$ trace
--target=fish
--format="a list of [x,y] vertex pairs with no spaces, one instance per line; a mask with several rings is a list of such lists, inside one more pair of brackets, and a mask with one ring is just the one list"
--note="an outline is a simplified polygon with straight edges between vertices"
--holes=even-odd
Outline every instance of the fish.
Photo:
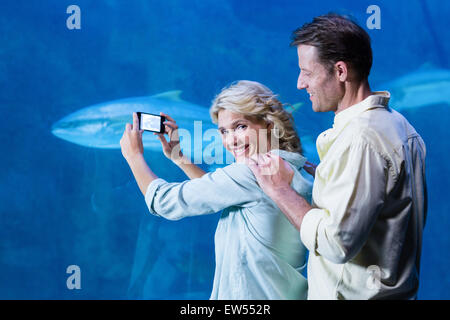
[[399,111],[406,110],[410,111],[419,109],[427,106],[441,104],[450,104],[450,70],[446,69],[437,68],[429,64],[425,64],[417,70],[385,84],[383,88],[391,93],[391,98],[389,104],[392,108]]
[[[120,149],[120,140],[124,132],[126,123],[132,123],[132,113],[137,111],[155,114],[162,112],[169,115],[176,120],[179,127],[181,149],[185,152],[190,150],[195,153],[200,153],[207,147],[217,150],[222,150],[222,142],[216,125],[211,122],[208,108],[185,101],[181,97],[182,90],[173,90],[149,96],[126,98],[97,104],[83,108],[62,118],[53,124],[51,129],[52,135],[75,144],[91,148],[110,149]],[[161,142],[150,132],[143,132],[143,148],[162,152]],[[209,138],[204,141],[205,136]]]
[[[172,90],[150,96],[126,98],[97,104],[83,108],[70,114],[55,122],[51,127],[51,131],[54,136],[72,143],[90,148],[111,149],[120,149],[120,140],[124,132],[126,123],[132,123],[132,113],[137,111],[155,114],[162,112],[169,115],[176,120],[179,127],[180,143],[183,153],[194,160],[197,164],[204,162],[211,168],[222,167],[233,159],[231,153],[223,148],[222,140],[215,124],[211,121],[208,108],[181,99],[182,90]],[[142,137],[144,149],[154,151],[162,152],[161,142],[151,132],[144,132]],[[304,103],[297,103],[287,106],[287,111],[292,113],[298,110]]]

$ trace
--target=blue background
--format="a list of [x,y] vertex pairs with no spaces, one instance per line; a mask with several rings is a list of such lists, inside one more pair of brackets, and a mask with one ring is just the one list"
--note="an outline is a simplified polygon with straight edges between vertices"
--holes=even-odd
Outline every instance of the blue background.
[[[2,148],[0,162],[0,299],[208,299],[211,290],[214,268],[213,238],[218,215],[190,218],[175,222],[168,221],[148,215],[143,198],[119,149],[109,150],[82,147],[57,138],[50,133],[51,125],[61,118],[86,106],[121,98],[149,95],[175,89],[183,90],[183,99],[208,108],[215,94],[232,81],[243,79],[259,81],[278,93],[283,102],[307,104],[294,114],[301,137],[315,137],[332,124],[333,114],[314,114],[306,94],[295,89],[298,72],[296,50],[289,47],[291,32],[314,17],[331,11],[352,15],[368,32],[373,40],[374,62],[370,79],[373,90],[388,90],[383,84],[430,64],[442,69],[449,69],[450,43],[447,20],[450,15],[450,1],[380,1],[195,0],[135,1],[105,0],[47,1],[16,0],[0,2],[0,85],[0,138]],[[429,190],[428,220],[424,231],[419,299],[450,299],[449,219],[448,184],[450,178],[448,159],[450,152],[447,129],[450,112],[449,105],[444,103],[402,112],[421,134],[427,145],[427,175]],[[146,152],[145,157],[156,174],[170,181],[181,181],[185,179],[181,171],[157,152]],[[81,30],[68,30],[66,7],[76,3],[81,9]],[[368,30],[366,8],[374,3],[381,8],[381,30]],[[81,290],[68,290],[66,267],[77,264],[81,270]],[[308,158],[317,161],[317,155],[309,151]],[[448,98],[450,91],[441,93]]]

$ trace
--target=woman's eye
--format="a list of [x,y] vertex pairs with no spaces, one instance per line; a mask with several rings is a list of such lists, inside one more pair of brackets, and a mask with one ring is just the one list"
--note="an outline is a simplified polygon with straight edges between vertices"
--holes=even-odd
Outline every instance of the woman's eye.
[[246,125],[241,124],[239,125],[235,128],[242,130],[246,129],[247,127],[247,125]]

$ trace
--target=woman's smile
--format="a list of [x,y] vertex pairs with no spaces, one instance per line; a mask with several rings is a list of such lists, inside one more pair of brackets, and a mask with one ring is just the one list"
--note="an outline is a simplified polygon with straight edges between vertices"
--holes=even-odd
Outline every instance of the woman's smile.
[[249,144],[247,144],[245,145],[233,148],[232,151],[233,155],[236,157],[237,157],[241,156],[245,154],[248,149],[249,151]]

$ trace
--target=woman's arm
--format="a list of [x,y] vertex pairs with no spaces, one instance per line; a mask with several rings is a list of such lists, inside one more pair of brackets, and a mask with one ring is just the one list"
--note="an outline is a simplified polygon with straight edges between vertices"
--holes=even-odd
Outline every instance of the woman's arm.
[[142,136],[143,130],[139,130],[137,113],[133,113],[133,124],[127,123],[124,133],[120,141],[121,150],[123,155],[130,167],[141,192],[145,196],[148,185],[154,180],[158,178],[152,171],[147,164],[143,156],[143,149]]
[[147,164],[143,156],[144,155],[137,155],[127,160],[127,161],[131,169],[137,183],[141,192],[145,196],[147,188],[152,181],[158,178],[152,171]]
[[189,216],[214,213],[229,207],[237,205],[242,206],[253,206],[260,200],[262,193],[256,183],[255,178],[248,167],[242,164],[234,164],[207,174],[203,174],[201,178],[189,180],[179,183],[168,183],[156,176],[148,166],[143,156],[142,131],[138,129],[138,121],[137,114],[133,112],[133,124],[127,124],[120,142],[122,153],[130,167],[141,191],[145,197],[146,202],[150,212],[174,220]]
[[150,213],[161,216],[170,220],[177,220],[185,217],[212,214],[233,206],[246,207],[251,207],[256,205],[264,195],[258,186],[255,177],[246,165],[234,163],[228,166],[206,174],[200,178],[189,180],[179,183],[168,183],[162,179],[158,179],[151,183],[146,192],[145,199]]
[[163,151],[165,156],[176,164],[190,179],[199,178],[203,176],[206,172],[196,165],[192,163],[189,159],[182,154],[179,142],[178,126],[173,118],[168,115],[161,112],[160,115],[165,116],[167,120],[164,122],[165,126],[165,133],[167,133],[169,137],[170,141],[168,142],[163,134],[154,133],[156,134],[162,145]]
[[206,172],[196,165],[191,163],[191,161],[183,156],[184,160],[182,162],[178,163],[175,162],[180,169],[191,179],[199,178],[203,176]]

